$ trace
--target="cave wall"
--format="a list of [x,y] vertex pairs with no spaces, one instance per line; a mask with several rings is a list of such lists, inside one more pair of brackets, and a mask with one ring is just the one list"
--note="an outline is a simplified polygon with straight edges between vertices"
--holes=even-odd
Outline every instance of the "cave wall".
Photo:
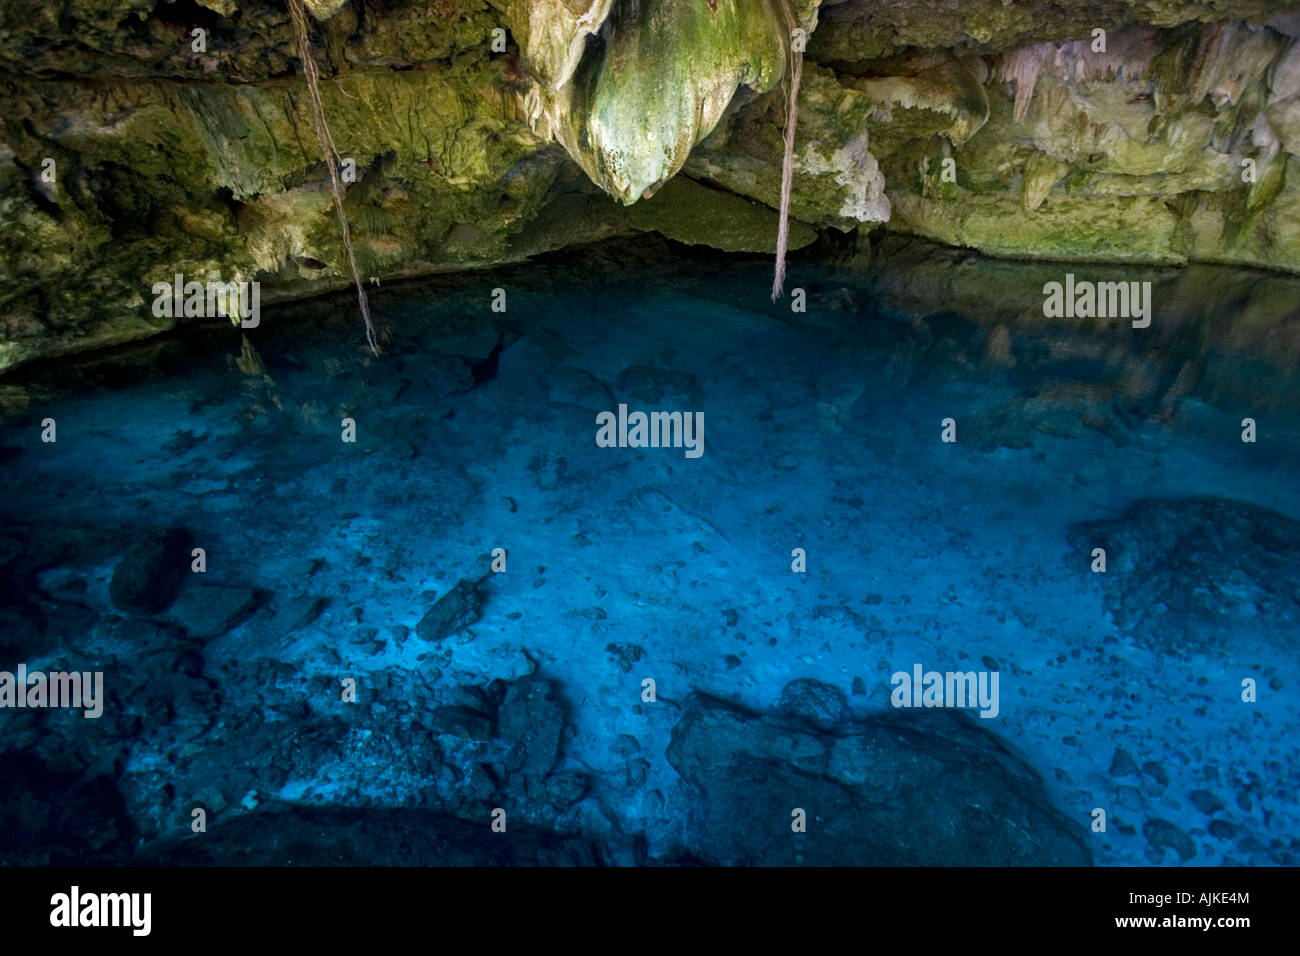
[[[895,230],[1005,256],[1161,263],[1222,262],[1300,273],[1300,179],[1288,166],[1300,149],[1300,16],[1290,2],[1061,2],[801,0],[788,7],[776,0],[309,0],[325,108],[341,156],[356,163],[345,203],[366,281],[489,265],[616,235],[647,231],[732,251],[770,252],[775,242],[789,26],[809,34],[799,104],[791,247],[807,245],[822,230]],[[155,334],[177,321],[152,314],[150,287],[178,272],[192,279],[259,280],[264,304],[345,286],[350,278],[287,11],[279,0],[0,0],[0,86],[8,104],[0,123],[0,366]]]

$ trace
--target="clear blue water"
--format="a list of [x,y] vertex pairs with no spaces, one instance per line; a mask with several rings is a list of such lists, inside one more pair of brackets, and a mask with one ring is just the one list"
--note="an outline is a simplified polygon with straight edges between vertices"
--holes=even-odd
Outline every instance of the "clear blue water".
[[[345,300],[269,309],[241,366],[239,333],[219,327],[95,363],[22,373],[28,402],[2,428],[8,619],[35,622],[32,632],[12,628],[4,663],[104,669],[111,713],[100,723],[53,712],[0,711],[2,759],[34,759],[55,791],[108,780],[125,853],[189,837],[193,805],[225,823],[274,809],[388,810],[432,806],[478,825],[503,788],[479,802],[472,767],[500,768],[509,738],[429,726],[421,716],[456,704],[458,689],[540,673],[553,682],[566,714],[557,769],[582,775],[585,795],[553,812],[516,800],[528,824],[611,848],[636,833],[642,859],[668,861],[692,840],[691,802],[666,751],[690,694],[707,694],[765,714],[792,680],[811,678],[843,692],[846,724],[890,711],[894,673],[925,670],[999,673],[997,716],[966,715],[1041,776],[1042,792],[1098,864],[1295,864],[1300,842],[1297,631],[1300,575],[1289,519],[1300,518],[1300,403],[1288,354],[1215,334],[1191,351],[1183,331],[1065,327],[898,306],[869,282],[825,270],[812,278],[807,314],[764,299],[763,263],[709,263],[585,276],[562,265],[405,286],[376,298],[391,337],[381,358],[371,357]],[[179,604],[153,613],[124,612],[110,590],[116,566],[131,543],[179,527],[207,554],[202,575],[187,571]],[[628,408],[703,413],[703,449],[597,447],[597,413]],[[482,606],[453,634],[427,641],[416,626],[459,580],[475,581]],[[1226,515],[1246,522],[1240,563],[1211,548]],[[195,635],[212,587],[239,607],[210,634]],[[33,831],[74,855],[80,837],[53,821]],[[1096,543],[1111,545],[1105,576],[1089,571]],[[1241,442],[1245,416],[1258,418],[1258,441]],[[358,703],[340,701],[343,679],[358,681]],[[506,312],[492,312],[492,289],[507,289]],[[41,442],[45,418],[57,422],[57,442]],[[494,548],[506,550],[506,571],[491,573]],[[642,700],[646,677],[655,680],[658,701]],[[1097,807],[1107,811],[1105,832],[1091,830]]]

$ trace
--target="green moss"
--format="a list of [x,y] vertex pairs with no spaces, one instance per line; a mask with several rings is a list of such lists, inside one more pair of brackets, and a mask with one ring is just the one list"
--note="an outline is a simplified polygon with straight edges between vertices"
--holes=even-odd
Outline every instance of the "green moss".
[[1252,215],[1257,215],[1271,206],[1285,188],[1288,163],[1288,154],[1282,151],[1261,169],[1257,169],[1257,179],[1249,185],[1245,204],[1246,210]]
[[1174,263],[1186,260],[1172,248],[1171,240],[1178,219],[1160,200],[1131,197],[1100,202],[1063,196],[1028,213],[1015,194],[988,195],[963,191],[956,203],[941,202],[910,194],[894,195],[894,215],[890,227],[955,245],[969,246],[992,254],[1036,258]]
[[1243,0],[1230,5],[1220,0],[1062,0],[1032,11],[1025,5],[997,0],[965,0],[943,4],[928,0],[892,0],[888,2],[824,4],[818,29],[811,39],[810,52],[817,61],[856,69],[860,64],[914,50],[944,50],[960,55],[998,53],[1049,40],[1088,39],[1096,26],[1113,32],[1128,23],[1147,23],[1162,27],[1242,18],[1261,23],[1286,7],[1272,0]]
[[[777,214],[767,205],[744,199],[728,191],[708,188],[680,175],[672,180],[652,198],[637,204],[628,210],[630,222],[639,229],[656,231],[674,240],[736,252],[774,253],[776,246]],[[817,233],[803,222],[791,221],[788,248],[799,249],[815,240]]]
[[[1238,25],[1218,41],[1199,21],[1254,15],[1264,7],[1252,0],[1227,12],[1219,0],[1067,3],[1040,19],[997,0],[823,4],[800,0],[795,13],[807,27],[821,17],[804,70],[792,205],[792,245],[808,242],[818,227],[850,229],[891,219],[889,227],[1009,256],[1154,262],[1219,261],[1300,271],[1300,184],[1285,174],[1300,143],[1300,111],[1293,94],[1271,90],[1292,42],[1275,31]],[[770,251],[780,187],[786,30],[773,0],[606,0],[389,0],[379,5],[346,4],[312,30],[324,68],[322,96],[340,150],[359,172],[345,194],[361,267],[368,279],[488,264],[617,234],[652,230],[685,242],[746,251]],[[0,208],[0,366],[36,355],[155,332],[144,293],[159,276],[262,277],[265,302],[346,284],[345,260],[284,9],[279,0],[211,0],[191,16],[209,18],[210,51],[193,56],[152,0],[70,0],[57,6],[0,1]],[[1048,39],[1086,38],[1095,22],[1114,24],[1110,39],[1124,68],[1067,73],[1046,61],[1026,117],[1018,122],[994,52]],[[518,46],[496,55],[489,48],[492,28],[505,24]],[[34,175],[46,156],[56,160],[59,183],[49,188]],[[1254,184],[1241,181],[1241,158],[1264,158]],[[1133,18],[1172,27],[1157,34],[1124,30]],[[853,64],[851,73],[825,67],[831,55]],[[955,160],[957,183],[943,181],[945,158]]]
[[[872,142],[867,132],[874,105],[868,94],[842,86],[830,71],[806,63],[800,88],[791,212],[794,217],[810,224],[850,229],[860,222],[880,222],[888,217],[888,202],[881,201],[884,185],[870,147]],[[779,93],[769,93],[732,112],[718,130],[696,148],[685,168],[690,175],[776,207],[780,201],[783,109]]]

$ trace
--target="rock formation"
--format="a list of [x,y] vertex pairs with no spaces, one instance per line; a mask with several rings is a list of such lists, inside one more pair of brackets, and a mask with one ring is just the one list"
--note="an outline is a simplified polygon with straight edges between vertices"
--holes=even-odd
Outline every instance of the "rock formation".
[[[1300,272],[1300,189],[1286,167],[1300,149],[1300,16],[1292,0],[1248,0],[1229,8],[1211,0],[1064,0],[1047,9],[1025,1],[799,0],[790,11],[809,37],[798,101],[789,247],[798,249],[826,230],[893,230],[1005,256],[1175,264],[1201,260]],[[643,230],[733,251],[772,251],[776,244],[789,40],[778,0],[309,0],[323,105],[341,158],[358,268],[365,282],[516,260],[549,250]],[[179,320],[151,312],[149,289],[178,272],[196,280],[260,281],[268,303],[345,287],[351,278],[287,9],[279,0],[70,0],[57,4],[0,0],[0,88],[9,104],[0,123],[0,366],[153,335]]]

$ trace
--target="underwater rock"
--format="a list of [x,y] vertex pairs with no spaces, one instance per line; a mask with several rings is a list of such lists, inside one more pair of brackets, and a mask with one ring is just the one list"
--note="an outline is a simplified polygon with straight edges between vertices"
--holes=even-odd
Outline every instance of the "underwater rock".
[[1087,556],[1097,547],[1106,549],[1107,573],[1090,576],[1102,587],[1105,605],[1119,627],[1142,643],[1164,653],[1181,654],[1222,649],[1237,640],[1260,639],[1293,649],[1300,620],[1300,604],[1293,596],[1300,592],[1300,521],[1258,505],[1220,497],[1207,496],[1176,499],[1143,499],[1135,502],[1121,518],[1076,524],[1069,532],[1073,562],[1087,574]]
[[105,627],[90,640],[84,636],[91,633],[89,628],[83,629],[77,639],[68,640],[68,646],[82,652],[92,647],[104,649],[134,659],[143,658],[158,652],[188,652],[192,646],[186,643],[184,631],[176,626],[151,619],[131,618],[108,619]]
[[423,640],[430,642],[440,641],[465,628],[479,619],[482,600],[475,582],[462,579],[449,591],[437,600],[422,617],[416,627],[416,633]]
[[1236,835],[1240,828],[1236,824],[1220,819],[1216,819],[1211,821],[1208,827],[1208,832],[1217,839],[1226,840],[1230,840]]
[[278,607],[268,623],[268,631],[275,636],[283,636],[309,624],[318,616],[326,603],[326,599],[302,593],[291,598]]
[[491,719],[504,696],[505,691],[503,687],[499,696],[490,693],[482,687],[474,684],[459,684],[448,689],[439,696],[447,705],[465,708],[482,714]]
[[60,566],[42,571],[36,575],[36,584],[42,594],[56,601],[66,601],[82,603],[91,603],[90,588],[85,569]]
[[1148,778],[1161,788],[1168,786],[1170,779],[1162,764],[1156,761],[1148,761],[1142,765],[1142,773],[1145,778]]
[[194,584],[187,588],[177,600],[170,614],[192,639],[206,640],[220,636],[233,628],[252,612],[258,602],[253,590],[245,588]]
[[[893,712],[841,725],[839,734],[829,735],[776,716],[756,715],[728,703],[697,695],[687,700],[667,751],[668,760],[699,799],[689,808],[688,841],[701,859],[715,864],[894,865],[1088,865],[1091,861],[1083,826],[1067,819],[1051,805],[1039,776],[993,737],[966,719],[947,713],[899,716]],[[791,831],[796,809],[806,812],[807,833]]]
[[190,571],[190,535],[182,529],[171,529],[164,532],[145,534],[130,548],[115,568],[110,583],[110,595],[115,606],[124,611],[143,614],[154,614],[162,611],[171,605]]
[[1117,748],[1112,759],[1109,770],[1109,775],[1113,777],[1124,777],[1138,772],[1138,765],[1130,753],[1122,748]]
[[430,717],[429,725],[432,732],[438,734],[447,734],[470,740],[485,741],[493,737],[491,717],[467,707],[452,706],[437,708]]
[[1130,786],[1118,786],[1115,791],[1115,800],[1117,805],[1126,809],[1137,811],[1142,809],[1144,802],[1141,792],[1138,788]]
[[562,811],[582,800],[589,788],[589,781],[586,775],[576,771],[562,771],[548,775],[543,782],[543,791],[546,800],[557,813]]
[[541,779],[559,763],[561,737],[565,723],[565,712],[552,683],[544,678],[533,675],[514,682],[509,688],[498,712],[498,737],[512,745],[505,762],[507,770],[528,778]]
[[85,781],[81,772],[62,773],[29,754],[0,753],[0,864],[7,866],[84,866],[88,864],[122,864],[130,857],[134,841],[134,828],[111,781],[102,776]]
[[20,661],[29,660],[48,652],[56,646],[55,638],[42,627],[43,617],[34,606],[0,606],[0,669],[9,668]]
[[630,672],[637,661],[641,660],[645,655],[645,649],[639,645],[631,644],[621,644],[611,642],[605,648],[606,653],[610,655],[623,674]]
[[[79,604],[59,602],[42,607],[37,617],[43,632],[43,644],[48,648],[60,646],[75,646],[83,635],[95,627],[102,618],[93,610]],[[29,655],[36,648],[32,648],[28,650]]]
[[1209,817],[1224,809],[1224,804],[1215,794],[1205,790],[1197,790],[1190,793],[1190,798],[1195,807]]
[[677,370],[639,363],[623,369],[618,376],[618,394],[643,402],[657,402],[669,399],[687,399],[695,402],[698,395],[698,383],[693,375]]
[[786,685],[781,694],[777,706],[780,712],[806,721],[820,730],[827,731],[834,729],[843,715],[846,704],[846,697],[839,688],[811,679],[794,680]]
[[[1154,406],[1160,395],[1149,394],[1156,389],[1153,382],[1148,393],[1138,396],[1124,395],[1116,383],[1100,384],[1069,382],[1053,384],[1035,392],[1014,396],[998,407],[972,415],[965,440],[981,451],[989,452],[1001,447],[1016,449],[1032,447],[1035,434],[1039,433],[1062,437],[1080,437],[1088,428],[1099,432],[1121,447],[1131,443],[1131,420],[1142,399]],[[1140,386],[1142,380],[1134,373],[1122,384],[1130,389]]]
[[1157,864],[1163,859],[1165,848],[1172,849],[1183,863],[1197,855],[1196,847],[1190,836],[1177,826],[1169,821],[1158,818],[1151,818],[1144,822],[1142,831],[1148,842],[1148,858]]
[[0,571],[6,571],[14,562],[19,560],[24,555],[29,543],[26,537],[14,530],[7,529],[5,534],[0,534]]

